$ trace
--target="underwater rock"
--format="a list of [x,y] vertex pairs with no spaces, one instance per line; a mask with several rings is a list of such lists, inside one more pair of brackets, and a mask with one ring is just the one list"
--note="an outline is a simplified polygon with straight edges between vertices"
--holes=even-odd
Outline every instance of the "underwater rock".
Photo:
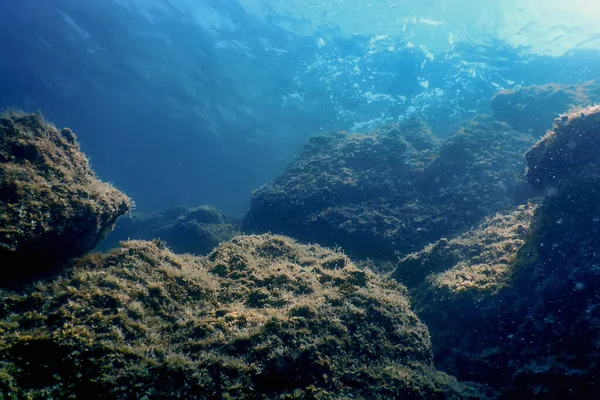
[[[520,208],[508,218],[493,219],[474,231],[454,239],[441,241],[403,259],[392,276],[409,284],[415,311],[429,326],[437,367],[464,380],[473,380],[487,384],[503,392],[502,398],[565,399],[597,398],[600,391],[597,378],[600,373],[600,209],[600,159],[597,155],[600,141],[600,107],[592,107],[567,114],[556,120],[554,128],[527,153],[527,179],[544,195],[538,209]],[[432,272],[420,285],[423,274]]]
[[507,289],[512,283],[518,251],[522,248],[531,233],[531,225],[537,205],[532,203],[517,207],[513,212],[501,213],[487,219],[470,231],[450,239],[443,238],[419,251],[401,259],[391,276],[409,287],[413,307],[418,315],[429,326],[435,357],[435,364],[444,371],[455,374],[463,379],[479,381],[500,388],[509,384],[513,371],[510,366],[509,336],[516,330],[514,315],[510,313],[514,305],[507,304]]
[[315,246],[304,246],[282,236],[241,236],[219,246],[206,257],[173,254],[158,242],[130,241],[106,254],[93,253],[77,261],[75,267],[55,279],[39,282],[22,292],[1,291],[0,322],[0,393],[14,393],[17,398],[67,398],[120,399],[128,398],[245,399],[322,399],[345,398],[392,399],[482,399],[487,395],[479,386],[463,384],[433,368],[428,330],[410,309],[404,286],[353,265],[346,256]]
[[[509,278],[516,253],[526,240],[533,215],[537,205],[532,203],[517,207],[515,211],[508,213],[500,213],[486,219],[471,230],[451,239],[443,238],[427,246],[422,250],[401,258],[391,276],[412,289],[424,284],[427,291],[435,290],[452,292],[451,297],[460,292],[474,294],[494,292],[502,288]],[[439,298],[447,298],[447,294],[442,294]]]
[[74,133],[68,127],[60,130],[43,120],[41,115],[11,111],[0,115],[0,258],[2,262],[2,285],[11,284],[20,281],[30,281],[41,275],[52,272],[71,258],[82,255],[93,248],[112,228],[115,221],[131,207],[130,199],[109,184],[100,181],[89,166],[88,161],[78,146]]
[[529,133],[539,138],[551,127],[554,120],[557,116],[576,106],[588,106],[600,102],[600,81],[596,80],[579,85],[567,85],[553,84],[528,86],[517,90],[505,90],[496,94],[492,100],[491,104],[495,118],[508,123],[519,131]]
[[583,109],[576,109],[557,118],[552,129],[526,153],[527,167],[526,178],[532,186],[551,195],[559,191],[564,192],[564,187],[576,184],[582,180],[600,182],[600,106],[594,106]]
[[330,246],[341,246],[352,255],[379,257],[393,255],[394,251],[405,242],[397,242],[395,238],[403,238],[406,234],[402,227],[408,223],[396,204],[403,204],[416,197],[417,180],[421,178],[426,163],[439,145],[438,141],[422,121],[412,120],[366,134],[350,134],[341,132],[327,136],[312,137],[295,163],[289,166],[283,174],[254,192],[250,209],[242,223],[243,230],[250,232],[271,232],[285,234],[304,241]]
[[506,392],[505,398],[552,398],[569,399],[598,398],[600,387],[598,379],[600,375],[600,267],[600,195],[597,180],[593,188],[586,184],[572,193],[547,197],[536,213],[532,229],[534,233],[520,251],[516,263],[513,280],[505,303],[516,311],[504,313],[504,318],[518,321],[516,328],[508,333],[504,345],[496,348],[510,355],[510,364],[513,383]]
[[191,208],[180,206],[174,206],[149,215],[135,212],[132,213],[130,218],[120,219],[115,228],[99,246],[97,250],[108,250],[118,246],[120,241],[127,240],[144,240],[161,239],[174,253],[190,253],[200,255],[205,255],[215,248],[218,244],[229,240],[240,233],[238,220],[227,216],[211,206],[202,206]]
[[527,153],[528,180],[545,195],[542,205],[536,213],[534,226],[535,232],[522,251],[521,263],[527,266],[516,270],[515,281],[515,298],[523,316],[515,334],[522,345],[517,358],[519,367],[514,374],[516,385],[513,395],[529,396],[533,392],[540,398],[597,398],[600,393],[600,346],[600,233],[600,107],[595,106],[570,112],[557,119],[553,129]]
[[[526,201],[533,193],[522,176],[525,166],[524,152],[536,141],[532,136],[519,133],[507,124],[485,116],[479,116],[463,124],[454,135],[447,139],[437,152],[437,156],[425,169],[425,179],[422,191],[425,198],[421,201],[434,203],[439,209],[441,222],[436,225],[443,235],[460,232],[483,219],[500,211],[509,210]],[[432,240],[437,240],[441,235]]]
[[395,261],[397,253],[410,253],[443,236],[465,230],[486,216],[521,203],[526,196],[525,183],[519,177],[524,167],[523,153],[535,142],[530,136],[517,133],[506,124],[481,117],[467,123],[453,136],[442,144],[421,121],[411,120],[366,134],[339,134],[312,138],[296,162],[272,182],[255,191],[250,209],[243,221],[243,229],[250,232],[271,232],[285,234],[304,241],[330,246],[340,246],[353,257]]

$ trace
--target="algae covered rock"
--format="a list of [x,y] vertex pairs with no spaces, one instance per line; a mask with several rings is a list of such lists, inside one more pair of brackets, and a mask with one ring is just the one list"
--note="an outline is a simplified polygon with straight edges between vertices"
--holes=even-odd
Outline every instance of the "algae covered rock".
[[175,206],[150,214],[138,213],[134,211],[129,218],[120,219],[115,228],[99,246],[99,250],[107,250],[118,246],[121,240],[146,240],[159,239],[165,242],[171,250],[177,253],[190,253],[198,255],[204,255],[211,251],[220,243],[230,240],[239,233],[239,221],[224,214],[211,206],[202,206],[191,208],[180,206]]
[[551,127],[554,120],[557,116],[576,106],[589,106],[600,101],[600,81],[596,80],[577,85],[569,85],[553,84],[528,86],[515,90],[508,90],[502,91],[495,95],[491,104],[495,118],[508,123],[516,129],[540,137]]
[[243,229],[252,232],[271,232],[289,235],[301,240],[331,246],[341,246],[353,256],[379,258],[392,255],[398,248],[406,244],[404,240],[411,215],[398,209],[416,197],[416,187],[426,165],[439,143],[424,123],[418,120],[411,120],[366,134],[349,134],[342,132],[336,134],[311,138],[296,162],[289,166],[282,175],[254,192],[250,209],[243,221]]
[[557,119],[553,129],[528,152],[528,180],[546,196],[536,215],[534,228],[535,233],[524,247],[521,262],[528,267],[517,269],[514,279],[517,304],[524,317],[515,334],[523,343],[515,357],[520,361],[514,379],[518,383],[513,395],[528,396],[532,393],[541,398],[548,398],[548,392],[556,398],[595,398],[600,394],[598,379],[600,375],[600,265],[600,159],[597,154],[600,147],[600,107],[596,106],[571,112]]
[[131,203],[128,197],[110,185],[99,180],[91,169],[85,156],[81,151],[71,130],[67,128],[60,130],[44,121],[40,114],[26,114],[18,112],[7,112],[0,117],[0,257],[2,261],[3,283],[16,280],[28,279],[32,276],[55,269],[72,257],[80,256],[93,248],[112,227],[117,218],[130,208]]
[[275,180],[255,191],[250,209],[243,221],[243,229],[252,232],[271,232],[289,235],[304,241],[341,247],[352,256],[361,259],[396,260],[396,254],[410,253],[439,238],[466,230],[486,216],[521,203],[526,194],[524,181],[519,178],[524,168],[523,153],[535,142],[530,136],[517,133],[509,125],[481,117],[464,124],[455,135],[443,143],[436,139],[424,124],[416,120],[408,121],[366,134],[339,134],[311,139],[297,161]]
[[507,299],[509,288],[513,283],[518,253],[531,234],[531,226],[537,204],[525,204],[511,212],[501,213],[489,218],[468,232],[450,239],[442,239],[427,246],[421,251],[408,255],[400,260],[392,275],[395,279],[408,285],[415,311],[428,326],[431,334],[436,366],[463,379],[480,381],[498,388],[510,384],[513,370],[510,366],[512,354],[508,349],[518,320],[512,312],[516,306],[514,298],[512,304]]
[[505,314],[504,318],[518,321],[517,326],[507,335],[509,343],[499,351],[509,352],[513,384],[506,392],[506,398],[553,398],[570,399],[597,398],[600,391],[598,377],[600,373],[600,266],[600,194],[597,188],[600,182],[596,181],[594,187],[586,183],[574,190],[547,197],[536,213],[532,229],[534,233],[520,251],[507,302],[516,311]]
[[[410,285],[415,312],[429,325],[437,366],[463,380],[473,380],[487,384],[501,391],[501,398],[562,399],[597,398],[600,391],[597,379],[600,372],[600,216],[600,160],[597,156],[600,127],[600,107],[592,107],[567,114],[556,120],[554,128],[527,153],[527,178],[543,197],[538,208],[523,207],[508,215],[495,217],[469,233],[453,239],[440,241],[401,260],[393,276]],[[421,276],[431,272],[423,282]]]
[[564,191],[565,187],[583,180],[600,182],[600,106],[593,106],[583,109],[577,109],[563,115],[556,119],[553,128],[527,152],[526,157],[528,166],[526,176],[529,183],[535,188],[544,190],[549,194],[559,191]]
[[478,388],[459,383],[453,378],[433,369],[428,330],[410,310],[406,291],[401,285],[356,267],[343,255],[315,246],[304,246],[284,237],[265,235],[238,237],[220,246],[204,258],[175,255],[156,242],[131,241],[106,254],[91,254],[78,261],[73,269],[53,280],[39,283],[22,293],[3,292],[0,313],[0,393],[14,393],[16,398],[63,398],[122,399],[126,398],[247,399],[318,399],[367,398],[371,399],[478,398],[484,396]]
[[428,290],[435,288],[458,292],[465,291],[484,292],[497,291],[509,277],[516,253],[526,240],[535,209],[538,205],[532,203],[520,206],[510,213],[500,213],[492,217],[487,218],[480,224],[463,234],[450,239],[443,238],[427,246],[420,251],[401,258],[392,274],[393,278],[412,288],[425,284]]
[[[425,199],[421,202],[431,202],[439,206],[441,233],[445,235],[459,232],[500,211],[507,211],[524,202],[532,194],[522,176],[525,166],[524,152],[536,141],[531,135],[519,133],[507,124],[485,116],[479,116],[461,125],[455,134],[446,140],[437,152],[437,156],[428,166],[425,172],[426,177],[423,189]],[[440,236],[432,239],[437,240]]]

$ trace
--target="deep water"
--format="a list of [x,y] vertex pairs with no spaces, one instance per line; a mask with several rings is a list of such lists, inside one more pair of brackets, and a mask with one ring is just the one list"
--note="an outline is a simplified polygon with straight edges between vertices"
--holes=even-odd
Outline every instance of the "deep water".
[[[139,209],[150,211],[176,204],[211,204],[230,214],[242,216],[248,206],[252,191],[281,171],[301,149],[309,135],[334,130],[364,130],[411,115],[424,117],[438,137],[448,137],[460,121],[489,111],[489,100],[498,90],[534,84],[582,82],[596,77],[600,64],[599,52],[575,47],[560,56],[531,53],[526,48],[492,37],[455,43],[434,54],[427,47],[434,40],[447,44],[448,38],[437,34],[433,24],[430,36],[417,35],[422,24],[395,36],[377,31],[347,35],[332,15],[309,31],[292,28],[303,23],[303,17],[277,13],[283,3],[265,2],[257,16],[257,2],[217,1],[129,1],[25,0],[0,4],[0,106],[42,111],[55,125],[72,127],[99,176],[112,182],[135,199]],[[409,8],[404,11],[382,8],[405,17],[429,17]],[[329,14],[336,7],[324,2]],[[417,40],[426,36],[425,46]]]

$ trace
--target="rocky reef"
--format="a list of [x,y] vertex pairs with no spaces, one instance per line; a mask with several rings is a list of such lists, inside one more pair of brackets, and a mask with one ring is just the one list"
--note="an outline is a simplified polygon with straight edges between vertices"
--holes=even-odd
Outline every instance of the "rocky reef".
[[[439,298],[455,297],[458,293],[485,294],[498,291],[508,282],[516,253],[524,243],[530,230],[530,226],[537,204],[531,203],[519,207],[514,211],[507,213],[500,213],[492,217],[486,218],[483,222],[467,232],[451,239],[443,238],[427,246],[420,251],[408,255],[400,259],[391,276],[412,288],[425,284],[427,291],[449,291],[445,294],[439,293]],[[427,300],[429,307],[432,300]],[[435,306],[431,310],[437,310]]]
[[511,213],[492,218],[473,231],[451,240],[442,240],[402,259],[392,275],[409,286],[416,312],[429,325],[437,364],[443,370],[454,374],[460,379],[483,382],[502,391],[502,398],[556,398],[567,399],[596,398],[600,390],[597,379],[600,362],[600,299],[598,293],[600,286],[600,188],[600,106],[570,112],[556,119],[552,130],[527,152],[527,179],[540,193],[540,206],[526,205]]
[[25,292],[1,292],[0,313],[0,393],[12,393],[1,398],[107,398],[266,399],[328,399],[351,398],[388,399],[475,399],[487,396],[479,387],[459,383],[453,378],[434,369],[428,331],[411,310],[404,286],[355,267],[346,256],[315,246],[304,246],[282,236],[241,236],[219,246],[205,258],[173,254],[158,242],[131,241],[105,254],[93,253],[78,260],[71,269],[53,279],[37,283]]
[[[314,245],[302,245],[281,235],[240,236],[219,245],[206,256],[173,254],[164,240],[122,242],[117,248],[105,253],[87,253],[113,226],[116,219],[130,208],[131,202],[125,195],[96,178],[70,129],[57,130],[39,115],[13,112],[0,117],[0,192],[3,284],[18,278],[19,285],[5,285],[0,290],[0,399],[65,398],[108,399],[257,399],[336,399],[340,398],[405,399],[485,399],[492,393],[481,385],[461,383],[434,367],[428,329],[411,310],[405,286],[354,265],[346,255]],[[163,237],[171,247],[188,252],[204,253],[235,231],[235,222],[209,206],[190,209],[176,207],[122,226],[143,235]]]
[[211,206],[202,206],[191,208],[180,206],[175,206],[150,214],[146,214],[135,212],[131,213],[130,218],[124,218],[119,220],[115,228],[99,246],[97,250],[108,250],[118,246],[120,241],[129,240],[146,240],[161,239],[174,253],[189,253],[199,255],[206,255],[220,243],[228,241],[240,233],[240,223],[237,219],[229,217]]
[[514,370],[511,366],[512,351],[508,350],[513,341],[516,324],[515,314],[516,300],[508,295],[515,275],[517,255],[531,233],[531,225],[537,204],[528,204],[519,207],[513,212],[501,213],[489,218],[469,232],[451,239],[441,239],[412,254],[401,259],[391,276],[408,286],[414,310],[430,328],[436,365],[443,370],[465,379],[480,381],[497,388],[510,384]]
[[[600,106],[574,109],[556,119],[552,128],[537,142],[507,124],[484,116],[468,121],[449,139],[441,143],[422,121],[410,120],[364,134],[337,133],[312,138],[296,162],[279,177],[256,191],[243,227],[247,231],[285,233],[296,239],[270,234],[237,236],[239,224],[211,207],[175,207],[147,216],[131,215],[101,247],[115,247],[104,253],[88,253],[132,204],[125,195],[96,178],[69,129],[58,130],[35,114],[9,113],[0,117],[0,256],[7,260],[7,282],[20,281],[0,289],[0,400],[37,398],[144,399],[486,399],[577,399],[598,397],[600,318]],[[368,259],[396,262],[394,270],[384,277],[364,267],[385,265]],[[341,246],[357,263],[342,252],[319,246]],[[127,238],[152,239],[120,242]]]
[[506,124],[482,116],[466,123],[448,140],[441,143],[421,120],[410,120],[365,134],[339,133],[312,138],[296,162],[272,182],[255,191],[250,209],[243,221],[243,229],[250,232],[271,232],[289,235],[301,240],[331,246],[340,246],[353,257],[388,260],[395,259],[397,254],[406,254],[442,237],[466,230],[486,216],[520,203],[527,193],[523,180],[519,178],[524,168],[523,153],[535,142],[530,136],[519,134]]
[[522,341],[520,351],[515,354],[519,366],[514,378],[518,385],[516,391],[518,395],[529,395],[533,390],[541,397],[556,393],[558,398],[595,398],[600,392],[598,377],[600,373],[600,259],[600,159],[600,107],[596,106],[573,111],[556,120],[553,129],[535,146],[526,155],[528,167],[527,178],[545,197],[534,221],[535,233],[522,250],[521,261],[527,267],[519,268],[515,277],[518,306],[524,312],[516,334]]
[[524,152],[536,141],[529,135],[519,133],[506,123],[497,121],[490,117],[480,116],[463,124],[454,135],[445,141],[438,151],[436,157],[425,170],[425,180],[422,190],[424,198],[419,202],[431,202],[437,209],[439,214],[434,226],[440,227],[437,235],[431,237],[430,243],[445,235],[459,233],[497,212],[511,209],[525,201],[533,194],[522,177],[525,167]]
[[109,184],[100,181],[89,166],[88,161],[78,146],[74,133],[68,128],[59,130],[44,120],[40,114],[27,114],[16,111],[4,112],[0,117],[0,254],[3,275],[1,281],[3,285],[17,283],[23,278],[27,279],[53,271],[71,258],[83,255],[94,247],[112,227],[118,217],[127,212],[131,206],[129,198]]
[[495,118],[508,123],[519,131],[529,133],[539,138],[551,127],[554,120],[558,115],[574,107],[581,106],[590,106],[600,101],[600,81],[596,80],[577,85],[569,85],[553,84],[528,86],[515,90],[508,90],[502,91],[495,95],[491,104]]
[[574,189],[580,186],[582,182],[596,183],[600,181],[599,157],[600,151],[600,106],[576,109],[557,118],[552,129],[526,153],[527,167],[526,177],[529,184],[549,195],[568,192],[567,188]]

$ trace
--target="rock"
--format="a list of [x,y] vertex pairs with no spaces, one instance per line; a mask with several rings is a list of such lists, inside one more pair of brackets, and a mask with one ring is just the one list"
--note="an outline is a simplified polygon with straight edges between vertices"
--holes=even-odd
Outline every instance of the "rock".
[[[508,213],[501,213],[485,219],[482,223],[461,235],[450,239],[443,238],[427,246],[419,252],[409,254],[400,260],[391,276],[411,288],[426,285],[419,290],[437,291],[442,299],[456,296],[459,293],[477,296],[500,290],[509,279],[516,253],[524,243],[530,230],[530,226],[537,204],[531,203],[517,207],[515,211]],[[438,308],[431,307],[433,312],[437,315]]]
[[145,240],[160,239],[173,251],[177,253],[190,253],[198,255],[205,255],[215,248],[218,244],[229,240],[240,233],[238,220],[227,216],[211,206],[201,206],[194,208],[189,208],[181,206],[175,206],[149,215],[133,212],[130,218],[119,220],[114,231],[99,245],[98,250],[107,250],[118,246],[120,241],[133,239],[138,240]]
[[526,157],[528,166],[526,176],[529,183],[534,187],[544,191],[548,194],[555,194],[559,191],[564,192],[564,188],[582,180],[600,182],[600,106],[593,106],[583,109],[576,109],[557,118],[552,129],[526,153]]
[[130,199],[109,184],[100,181],[91,169],[85,156],[81,151],[71,130],[67,128],[60,130],[44,121],[40,114],[27,114],[19,112],[6,112],[0,118],[0,257],[2,261],[3,285],[35,279],[41,275],[53,272],[70,259],[84,254],[95,246],[112,228],[117,218],[131,207]]
[[[366,134],[347,134],[342,132],[328,136],[311,138],[299,158],[280,176],[254,193],[250,209],[243,221],[243,230],[250,232],[270,232],[286,234],[304,241],[313,242],[329,246],[341,246],[352,254],[362,257],[369,255],[378,258],[391,255],[401,243],[396,243],[396,239],[405,235],[402,213],[389,202],[402,205],[415,196],[417,181],[421,177],[428,158],[439,145],[438,141],[421,121],[414,120]],[[403,231],[395,233],[398,228]]]
[[600,107],[595,106],[569,113],[556,120],[554,127],[527,154],[527,179],[543,196],[538,208],[524,207],[509,215],[492,219],[472,232],[450,240],[442,240],[401,260],[393,276],[409,285],[416,313],[429,325],[437,364],[445,372],[454,374],[461,380],[472,380],[487,384],[502,392],[500,398],[559,399],[597,398],[600,391],[597,378],[600,373],[600,217],[600,159],[598,153],[600,138]]
[[481,387],[459,383],[453,378],[434,369],[427,327],[412,313],[404,286],[354,266],[346,256],[315,246],[304,246],[282,236],[240,236],[220,246],[204,258],[173,254],[157,242],[130,241],[106,254],[91,254],[79,260],[74,268],[58,278],[38,283],[22,293],[2,291],[0,313],[0,392],[23,398],[142,398],[149,395],[153,398],[319,399],[346,398],[395,399],[478,399],[487,396]]
[[330,246],[340,246],[350,255],[359,259],[396,260],[397,255],[410,253],[443,236],[466,230],[486,216],[519,204],[526,196],[525,184],[519,177],[524,167],[523,153],[534,143],[532,137],[517,133],[508,125],[481,117],[467,123],[452,137],[443,143],[436,139],[422,122],[415,120],[401,123],[366,134],[339,134],[311,139],[296,162],[272,182],[255,191],[250,209],[243,221],[243,229],[248,232],[271,232],[289,235],[304,241]]
[[521,323],[514,334],[521,341],[515,356],[517,368],[514,375],[516,387],[508,396],[530,396],[534,394],[540,398],[596,398],[600,392],[598,377],[600,373],[600,244],[600,160],[598,151],[600,147],[600,107],[596,106],[570,112],[556,120],[554,128],[527,153],[528,180],[546,196],[535,218],[535,233],[524,247],[520,262],[528,267],[518,268],[515,275],[515,300],[521,313]]
[[437,153],[437,157],[429,164],[425,172],[426,178],[423,189],[424,197],[423,202],[430,202],[439,208],[439,216],[440,222],[436,224],[439,233],[430,243],[443,236],[461,232],[486,218],[500,211],[507,211],[526,201],[533,193],[527,186],[526,182],[522,177],[525,166],[524,152],[535,142],[530,135],[519,133],[506,123],[496,121],[489,117],[480,116],[463,124],[452,137],[446,140]]
[[600,81],[596,80],[577,85],[568,85],[552,84],[537,86],[530,86],[515,90],[508,90],[502,91],[495,95],[491,104],[495,118],[508,123],[519,131],[531,134],[537,138],[541,137],[552,125],[553,120],[559,115],[576,106],[588,106],[600,102]]
[[402,258],[391,275],[408,286],[415,311],[429,327],[432,339],[436,365],[446,372],[454,374],[465,380],[472,380],[491,385],[496,388],[509,387],[514,370],[511,364],[514,350],[509,348],[511,334],[515,332],[517,319],[513,313],[516,303],[507,301],[510,284],[514,284],[513,277],[517,268],[515,264],[519,250],[524,246],[531,232],[531,225],[537,205],[529,204],[518,207],[512,212],[497,214],[462,235],[449,239],[441,239],[419,251]]

